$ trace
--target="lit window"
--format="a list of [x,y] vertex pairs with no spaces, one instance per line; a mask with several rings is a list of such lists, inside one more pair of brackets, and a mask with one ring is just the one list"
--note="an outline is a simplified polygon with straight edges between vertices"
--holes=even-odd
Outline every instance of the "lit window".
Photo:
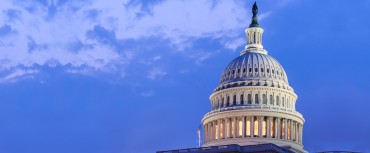
[[238,136],[241,137],[242,135],[242,120],[239,120],[238,123]]
[[263,118],[262,127],[262,134],[265,138],[267,134],[267,133],[266,130],[267,132],[266,128],[267,128],[266,124],[266,120],[264,119]]
[[258,122],[256,119],[254,122],[254,136],[258,136],[259,132],[258,134],[259,131],[258,130],[259,126],[258,128]]
[[251,136],[251,131],[250,133],[251,128],[251,124],[250,119],[249,117],[246,122],[246,134],[247,136]]
[[219,137],[218,133],[219,135],[218,128],[219,125],[215,125],[215,129],[216,127],[215,132],[216,132],[215,135],[215,139],[218,139]]
[[231,136],[234,137],[234,121],[231,121],[231,130],[230,128],[231,132]]

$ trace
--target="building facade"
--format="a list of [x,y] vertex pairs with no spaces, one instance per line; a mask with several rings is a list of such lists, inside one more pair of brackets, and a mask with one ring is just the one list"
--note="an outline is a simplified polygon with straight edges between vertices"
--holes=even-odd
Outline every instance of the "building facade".
[[264,30],[259,26],[257,17],[258,9],[256,4],[254,4],[252,21],[249,27],[245,31],[248,39],[245,49],[241,52],[240,56],[232,60],[225,68],[221,76],[220,82],[210,97],[212,110],[205,115],[202,121],[204,132],[203,140],[204,142],[203,147],[216,146],[220,146],[232,144],[237,144],[242,146],[249,145],[255,145],[269,143],[288,149],[294,152],[304,153],[306,152],[303,148],[302,134],[304,122],[303,116],[297,111],[295,106],[298,98],[293,89],[289,84],[287,75],[283,68],[277,60],[268,54],[268,52],[263,48],[262,39]]

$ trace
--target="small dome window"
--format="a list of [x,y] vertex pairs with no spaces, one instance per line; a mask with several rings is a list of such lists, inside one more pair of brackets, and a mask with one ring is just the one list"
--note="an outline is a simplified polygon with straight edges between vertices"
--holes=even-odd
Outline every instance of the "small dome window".
[[240,73],[240,69],[238,69],[238,73]]
[[243,71],[244,74],[246,72],[246,68],[244,68]]
[[258,68],[255,68],[255,72],[258,72]]
[[252,72],[252,68],[249,68],[249,72]]
[[264,70],[265,69],[261,68],[261,72],[264,72]]
[[232,74],[235,74],[235,70],[233,70]]
[[272,73],[274,73],[274,70],[272,68]]
[[269,69],[267,67],[267,73],[269,73]]

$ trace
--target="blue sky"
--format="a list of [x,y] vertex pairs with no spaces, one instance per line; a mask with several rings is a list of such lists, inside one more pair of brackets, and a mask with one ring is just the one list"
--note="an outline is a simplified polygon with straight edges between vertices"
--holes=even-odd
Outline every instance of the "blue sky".
[[[210,110],[209,96],[217,85],[222,71],[230,60],[238,56],[246,41],[244,30],[250,23],[252,1],[238,0],[149,0],[79,0],[1,0],[0,5],[1,14],[0,23],[0,153],[146,153],[161,150],[195,147],[197,143],[196,130],[204,114]],[[260,24],[264,29],[264,48],[285,67],[291,85],[299,96],[297,108],[305,117],[304,140],[305,149],[311,152],[330,150],[345,150],[370,152],[370,123],[369,116],[370,102],[368,97],[370,90],[370,52],[368,48],[370,32],[369,7],[370,1],[366,0],[351,1],[347,0],[258,0]]]

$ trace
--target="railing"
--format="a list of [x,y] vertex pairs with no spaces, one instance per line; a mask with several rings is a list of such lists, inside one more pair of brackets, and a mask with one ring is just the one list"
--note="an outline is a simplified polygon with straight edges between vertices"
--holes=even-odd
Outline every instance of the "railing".
[[286,113],[288,113],[299,116],[299,117],[303,118],[303,117],[300,113],[290,109],[282,108],[271,106],[263,106],[260,105],[256,106],[236,106],[223,108],[211,111],[204,115],[204,117],[208,116],[209,115],[221,112],[225,112],[235,110],[263,110],[276,111]]

